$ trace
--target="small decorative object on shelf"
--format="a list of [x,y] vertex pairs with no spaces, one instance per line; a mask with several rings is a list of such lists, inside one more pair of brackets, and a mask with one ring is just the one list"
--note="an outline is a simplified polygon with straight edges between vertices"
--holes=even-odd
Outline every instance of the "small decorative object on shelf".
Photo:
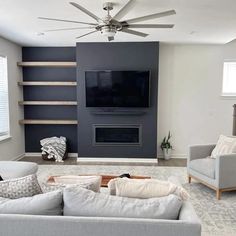
[[162,150],[164,155],[164,159],[167,160],[169,160],[171,156],[171,153],[172,149],[173,149],[171,144],[170,141],[171,135],[169,130],[168,136],[166,137],[164,137],[163,142],[162,140],[161,146],[160,146]]

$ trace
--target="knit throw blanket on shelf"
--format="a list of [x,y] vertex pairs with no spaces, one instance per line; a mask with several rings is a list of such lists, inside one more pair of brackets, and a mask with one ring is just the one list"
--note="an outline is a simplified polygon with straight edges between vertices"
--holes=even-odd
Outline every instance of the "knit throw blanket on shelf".
[[66,150],[66,138],[61,136],[62,137],[53,137],[47,138],[40,140],[40,143],[42,147],[41,150],[42,150],[42,154],[48,154],[48,159],[52,159],[55,158],[55,161],[58,162],[63,162],[63,158],[65,154]]

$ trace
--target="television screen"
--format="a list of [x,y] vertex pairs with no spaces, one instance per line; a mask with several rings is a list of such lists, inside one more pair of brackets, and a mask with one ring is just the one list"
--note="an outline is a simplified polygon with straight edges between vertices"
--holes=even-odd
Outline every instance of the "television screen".
[[86,71],[85,74],[86,98],[86,107],[149,107],[149,83],[150,71]]

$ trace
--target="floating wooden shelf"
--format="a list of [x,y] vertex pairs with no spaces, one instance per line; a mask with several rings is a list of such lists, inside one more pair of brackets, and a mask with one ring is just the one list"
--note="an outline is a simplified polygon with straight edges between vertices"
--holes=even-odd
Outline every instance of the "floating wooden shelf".
[[23,106],[24,105],[57,105],[72,106],[76,106],[77,104],[77,102],[75,101],[19,101],[18,104]]
[[76,62],[47,62],[43,61],[37,62],[39,61],[35,62],[37,61],[33,62],[34,61],[30,62],[18,62],[17,64],[18,66],[27,67],[76,67]]
[[18,85],[23,86],[76,86],[77,84],[77,82],[71,81],[67,82],[55,81],[50,82],[52,81],[26,81],[22,82],[18,82]]
[[46,125],[50,124],[55,125],[53,124],[58,125],[74,125],[78,124],[78,121],[76,120],[37,120],[33,119],[35,120],[21,120],[20,119],[19,124],[33,124],[38,125],[36,124]]

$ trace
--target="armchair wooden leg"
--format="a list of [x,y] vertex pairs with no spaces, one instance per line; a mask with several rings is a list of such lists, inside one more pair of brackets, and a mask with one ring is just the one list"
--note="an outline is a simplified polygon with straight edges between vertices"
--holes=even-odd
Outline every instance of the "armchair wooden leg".
[[191,176],[188,175],[188,183],[191,183]]
[[217,200],[220,200],[221,199],[221,195],[222,191],[219,189],[217,189],[216,192],[216,196]]

